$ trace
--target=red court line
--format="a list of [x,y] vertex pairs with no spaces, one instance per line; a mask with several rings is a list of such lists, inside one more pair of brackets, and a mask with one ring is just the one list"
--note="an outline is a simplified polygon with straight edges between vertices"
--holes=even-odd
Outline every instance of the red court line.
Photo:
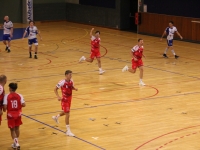
[[[164,134],[154,138],[144,143],[136,148],[135,150],[139,150],[140,149],[144,146],[152,142],[153,141],[154,141],[168,135],[182,131],[193,128],[200,127],[200,125],[194,125],[196,126],[191,126],[177,130],[170,132]],[[181,137],[179,138],[181,138],[185,137],[183,136]]]

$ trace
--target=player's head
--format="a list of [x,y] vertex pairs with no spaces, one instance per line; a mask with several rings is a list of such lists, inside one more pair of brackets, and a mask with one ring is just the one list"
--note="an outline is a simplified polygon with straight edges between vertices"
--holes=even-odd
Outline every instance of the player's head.
[[174,22],[172,21],[169,22],[169,27],[172,27],[174,24]]
[[139,38],[138,41],[138,45],[143,45],[143,39]]
[[9,19],[8,15],[7,17],[6,15],[4,18],[4,21],[8,21]]
[[7,77],[4,75],[0,75],[0,84],[5,85],[7,81]]
[[29,23],[30,27],[33,27],[35,23],[33,22],[35,21],[30,20]]
[[15,92],[16,91],[18,87],[17,83],[11,83],[10,82],[9,87],[10,92]]
[[95,33],[95,37],[99,37],[100,35],[100,31],[96,31]]
[[70,80],[72,76],[72,71],[70,70],[66,70],[65,72],[65,76],[67,80]]

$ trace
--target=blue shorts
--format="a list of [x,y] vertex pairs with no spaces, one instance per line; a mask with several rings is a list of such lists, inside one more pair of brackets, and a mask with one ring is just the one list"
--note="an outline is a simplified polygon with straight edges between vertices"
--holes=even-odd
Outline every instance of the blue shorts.
[[38,44],[37,38],[33,38],[35,39],[28,39],[28,45],[31,46],[34,42],[35,45],[39,45]]
[[3,41],[11,41],[11,39],[10,34],[3,34]]
[[173,46],[173,39],[171,40],[167,40],[167,45],[169,46]]

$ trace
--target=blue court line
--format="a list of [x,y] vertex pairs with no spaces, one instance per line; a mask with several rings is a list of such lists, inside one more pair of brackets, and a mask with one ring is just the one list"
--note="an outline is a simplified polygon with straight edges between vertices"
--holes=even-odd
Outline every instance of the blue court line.
[[[58,131],[59,131],[63,133],[64,133],[66,132],[59,129],[49,125],[45,123],[33,118],[26,115],[22,114],[23,116],[30,119],[42,124]],[[93,146],[102,150],[106,150],[106,149],[92,143],[78,137],[75,136],[73,137],[79,140],[89,144]]]
[[[126,103],[131,103],[147,100],[152,100],[160,98],[168,98],[181,96],[186,95],[196,94],[200,94],[200,92],[191,92],[193,93],[188,93],[176,94],[167,96],[163,96],[148,98],[142,98],[138,100],[128,100],[123,102],[119,102],[107,104],[103,104],[94,106],[85,107],[70,109],[73,110],[78,110],[90,108],[100,107],[114,105]],[[41,115],[50,114],[58,112],[59,112],[61,111],[57,111],[55,112],[50,112],[38,114],[28,115],[29,116],[37,116]]]

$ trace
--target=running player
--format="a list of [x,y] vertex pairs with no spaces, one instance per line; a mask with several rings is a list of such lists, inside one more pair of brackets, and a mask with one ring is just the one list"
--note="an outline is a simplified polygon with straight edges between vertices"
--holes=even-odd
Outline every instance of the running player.
[[145,83],[142,81],[143,77],[143,65],[142,56],[146,57],[143,54],[144,47],[143,46],[143,41],[142,39],[138,39],[138,44],[131,49],[132,64],[132,68],[130,70],[127,65],[122,69],[122,72],[128,71],[132,73],[135,73],[137,68],[139,68],[140,72],[139,78],[140,77],[139,85],[144,86],[145,86]]
[[92,35],[94,28],[92,28],[90,32],[91,40],[91,53],[90,58],[85,58],[87,57],[83,56],[79,59],[79,62],[85,61],[90,62],[92,63],[95,57],[96,57],[98,64],[99,70],[99,74],[102,74],[106,71],[102,70],[101,65],[101,61],[100,57],[101,59],[100,48],[100,31],[96,31],[94,37],[93,34]]
[[5,85],[7,81],[7,77],[4,75],[0,75],[0,126],[1,124],[3,112],[3,100],[5,93],[4,89],[4,85]]
[[20,134],[20,130],[19,128],[22,123],[21,119],[22,107],[25,107],[25,102],[22,95],[17,93],[16,94],[17,87],[18,89],[17,83],[10,83],[9,85],[9,89],[10,93],[5,95],[3,104],[4,106],[3,110],[4,110],[5,113],[7,109],[7,115],[8,127],[10,128],[11,136],[14,141],[13,145],[12,143],[12,148],[19,150],[20,148],[20,146],[18,140]]
[[173,21],[170,21],[169,24],[169,28],[168,26],[162,35],[161,39],[160,39],[162,42],[162,38],[166,35],[167,35],[167,47],[164,52],[163,57],[168,58],[167,53],[168,49],[171,49],[171,51],[173,54],[175,58],[176,59],[180,57],[176,55],[174,50],[173,47],[173,40],[175,32],[182,40],[183,38],[180,34],[177,29],[173,24],[174,24]]
[[4,28],[3,35],[3,42],[6,46],[5,50],[9,53],[11,50],[10,51],[11,43],[11,39],[13,36],[13,23],[10,21],[8,16],[5,16],[4,19],[3,30]]
[[[66,135],[71,136],[76,136],[71,132],[69,122],[70,113],[70,109],[72,97],[72,90],[76,90],[77,91],[78,89],[74,87],[74,84],[72,78],[71,80],[72,76],[72,71],[68,70],[65,73],[65,79],[61,80],[56,86],[54,90],[55,93],[58,99],[58,101],[61,101],[62,112],[60,113],[56,116],[52,116],[52,119],[57,123],[59,123],[58,119],[60,116],[64,116],[65,114],[65,121],[67,130]],[[59,87],[60,89],[61,87],[62,97],[59,96],[58,91]]]
[[29,58],[32,58],[32,52],[31,54],[32,45],[34,42],[35,48],[35,53],[34,57],[35,59],[39,58],[37,56],[38,47],[37,34],[39,35],[41,40],[42,40],[42,38],[39,31],[38,30],[36,26],[34,26],[34,21],[29,21],[29,25],[26,29],[23,35],[23,39],[22,37],[23,40],[26,35],[27,34],[28,34],[28,38],[29,50],[29,56],[30,54]]

